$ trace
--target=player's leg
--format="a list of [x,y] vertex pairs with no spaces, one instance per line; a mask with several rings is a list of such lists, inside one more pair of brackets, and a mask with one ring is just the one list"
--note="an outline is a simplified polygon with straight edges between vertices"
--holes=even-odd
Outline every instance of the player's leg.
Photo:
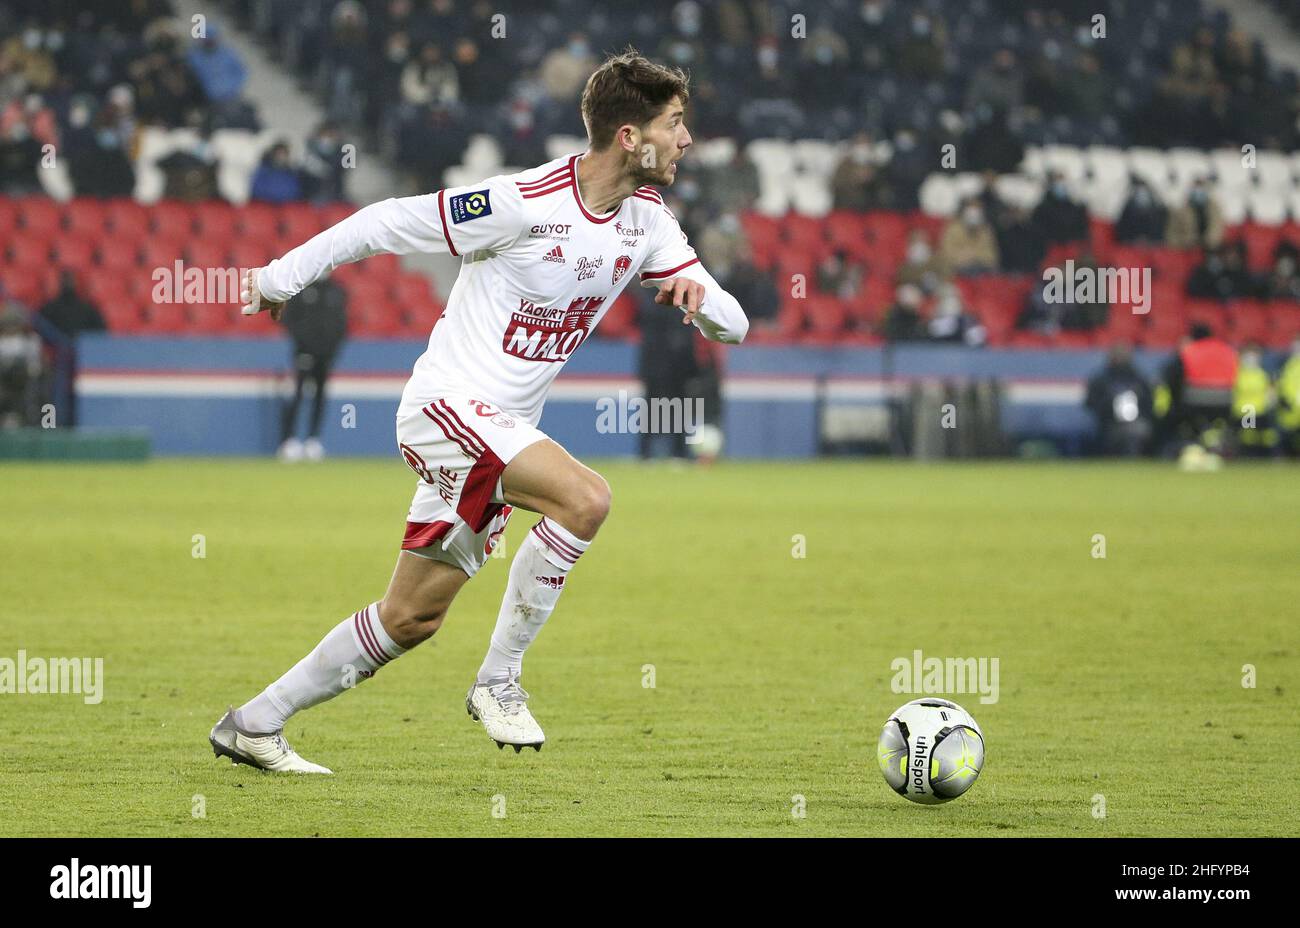
[[555,442],[544,438],[519,451],[506,466],[501,479],[502,496],[509,504],[543,515],[525,537],[513,559],[506,590],[489,646],[467,700],[472,714],[483,717],[486,728],[498,744],[531,745],[539,749],[545,737],[526,707],[527,694],[519,685],[523,656],[555,609],[569,573],[596,534],[610,509],[610,489],[599,474],[577,461]]
[[431,636],[440,625],[450,604],[468,578],[459,567],[402,551],[384,599],[366,606],[333,628],[312,651],[258,695],[220,720],[210,738],[216,753],[263,769],[308,773],[329,773],[327,769],[304,760],[287,745],[281,732],[291,715],[326,701],[372,677],[380,668]]

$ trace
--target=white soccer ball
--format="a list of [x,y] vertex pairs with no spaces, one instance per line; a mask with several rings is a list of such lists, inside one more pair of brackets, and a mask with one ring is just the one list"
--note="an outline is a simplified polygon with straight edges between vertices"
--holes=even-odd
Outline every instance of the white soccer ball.
[[936,697],[925,697],[908,702],[893,713],[884,726],[878,742],[878,761],[885,780],[893,790],[911,801],[923,804],[939,804],[956,798],[970,789],[981,772],[985,757],[984,737],[973,717],[956,703]]

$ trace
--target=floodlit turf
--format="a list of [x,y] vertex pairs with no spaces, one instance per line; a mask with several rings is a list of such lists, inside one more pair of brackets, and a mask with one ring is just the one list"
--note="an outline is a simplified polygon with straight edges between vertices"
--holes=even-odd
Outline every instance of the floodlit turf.
[[[1300,831],[1294,797],[1300,689],[1300,468],[1234,465],[1219,474],[1181,474],[1168,465],[729,463],[708,471],[616,462],[598,465],[614,487],[614,511],[526,661],[524,680],[549,740],[543,753],[498,751],[462,706],[496,613],[509,561],[495,559],[465,590],[438,636],[344,697],[293,718],[286,733],[303,754],[336,770],[332,779],[269,776],[213,758],[206,733],[230,702],[243,702],[305,653],[333,625],[384,592],[414,479],[398,460],[285,466],[270,462],[192,460],[131,465],[0,466],[0,656],[102,656],[107,680],[100,705],[67,695],[0,695],[0,835],[1293,835]],[[942,807],[917,807],[889,791],[876,768],[875,739],[886,716],[912,695],[891,692],[891,661],[920,649],[926,656],[998,658],[999,701],[956,695],[985,728],[989,760],[972,792]],[[519,512],[507,535],[510,552],[533,520]],[[1242,688],[1244,664],[1256,666],[1257,687]],[[1094,534],[1105,535],[1106,559],[1093,558]],[[207,557],[191,556],[201,534]]]

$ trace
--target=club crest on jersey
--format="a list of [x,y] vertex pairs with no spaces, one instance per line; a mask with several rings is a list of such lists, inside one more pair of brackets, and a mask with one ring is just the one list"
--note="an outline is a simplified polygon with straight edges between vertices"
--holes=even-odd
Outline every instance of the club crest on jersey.
[[490,215],[492,211],[488,189],[452,196],[449,201],[453,225]]
[[631,258],[627,255],[621,255],[615,262],[612,274],[612,283],[617,284],[631,267]]
[[519,310],[513,313],[509,324],[503,336],[502,348],[505,353],[526,360],[544,362],[562,362],[567,360],[586,338],[604,301],[604,297],[578,297],[566,307],[547,307],[521,299]]

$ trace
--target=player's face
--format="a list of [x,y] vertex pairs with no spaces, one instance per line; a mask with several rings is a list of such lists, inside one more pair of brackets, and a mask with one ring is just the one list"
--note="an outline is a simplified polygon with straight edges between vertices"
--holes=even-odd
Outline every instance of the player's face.
[[679,98],[674,98],[661,112],[643,128],[639,155],[635,159],[633,171],[638,183],[662,186],[670,186],[675,180],[678,162],[692,142],[692,138],[684,123],[684,108]]

